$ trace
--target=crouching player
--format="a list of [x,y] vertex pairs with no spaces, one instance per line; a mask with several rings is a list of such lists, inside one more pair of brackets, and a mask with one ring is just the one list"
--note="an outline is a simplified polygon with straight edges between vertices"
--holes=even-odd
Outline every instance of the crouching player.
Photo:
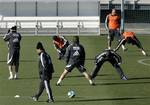
[[58,35],[60,36],[53,36],[53,42],[54,46],[56,49],[58,54],[58,58],[59,60],[63,59],[66,51],[66,49],[69,45],[69,43],[67,39],[65,39],[65,37]]
[[127,80],[127,78],[124,74],[120,66],[120,65],[122,61],[121,56],[118,55],[115,51],[108,49],[105,50],[105,51],[101,53],[97,56],[96,57],[95,65],[93,70],[91,74],[91,78],[94,79],[97,75],[100,70],[100,69],[103,64],[103,63],[107,61],[111,63],[112,65],[116,70],[120,76],[121,79],[123,80]]
[[122,39],[119,43],[116,49],[117,51],[119,49],[121,45],[125,45],[127,43],[134,45],[135,45],[140,49],[141,49],[142,54],[145,56],[147,56],[146,52],[145,52],[143,47],[142,46],[142,45],[138,39],[135,35],[135,33],[133,32],[124,32],[122,35],[123,38]]

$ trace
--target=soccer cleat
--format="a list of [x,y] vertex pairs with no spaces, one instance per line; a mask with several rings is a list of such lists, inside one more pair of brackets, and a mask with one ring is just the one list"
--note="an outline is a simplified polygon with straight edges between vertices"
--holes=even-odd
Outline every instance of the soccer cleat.
[[61,84],[60,83],[56,83],[56,86],[61,86]]
[[128,80],[126,76],[124,76],[120,79],[124,80]]
[[95,83],[93,82],[89,84],[92,86],[95,86]]
[[7,79],[12,80],[13,78],[13,76],[11,76]]
[[14,79],[18,79],[18,77],[16,73],[14,76]]
[[38,98],[36,96],[32,96],[32,98],[34,101],[38,101]]
[[50,103],[54,102],[54,100],[51,100],[49,99],[45,102]]

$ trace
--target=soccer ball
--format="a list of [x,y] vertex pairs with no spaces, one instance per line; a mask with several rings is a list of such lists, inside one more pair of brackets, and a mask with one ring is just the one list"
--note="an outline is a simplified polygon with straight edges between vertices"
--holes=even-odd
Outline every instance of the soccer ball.
[[72,89],[70,92],[69,90],[67,94],[69,98],[74,98],[75,97],[75,93]]

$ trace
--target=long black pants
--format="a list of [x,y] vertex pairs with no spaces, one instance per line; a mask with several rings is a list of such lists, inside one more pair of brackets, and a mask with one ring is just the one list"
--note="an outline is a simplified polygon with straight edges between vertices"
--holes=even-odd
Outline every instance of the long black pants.
[[[101,67],[106,60],[103,60],[99,62],[95,65],[93,70],[91,74],[91,78],[94,79],[97,75],[100,70]],[[125,76],[122,70],[122,69],[116,61],[112,59],[113,60],[108,60],[113,66],[116,70],[120,76],[121,79],[124,75]]]
[[44,90],[45,88],[48,96],[48,98],[49,100],[54,101],[51,88],[50,85],[50,80],[41,80],[40,83],[38,93],[35,95],[38,99],[40,97]]

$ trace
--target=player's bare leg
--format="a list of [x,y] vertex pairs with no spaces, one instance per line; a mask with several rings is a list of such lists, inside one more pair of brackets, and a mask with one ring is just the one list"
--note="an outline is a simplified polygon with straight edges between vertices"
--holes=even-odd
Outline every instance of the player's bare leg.
[[15,66],[14,67],[15,70],[14,79],[18,79],[18,73],[19,65],[17,65]]
[[121,45],[121,46],[123,50],[123,51],[127,51],[127,48],[123,45]]
[[69,72],[65,69],[63,73],[61,75],[59,79],[56,84],[58,86],[59,86],[61,82],[65,77],[68,73]]
[[89,81],[90,85],[94,85],[93,80],[92,82],[91,78],[87,72],[83,72],[83,74],[88,81]]
[[10,76],[9,77],[8,79],[11,80],[13,79],[13,69],[11,65],[8,66]]
[[108,49],[111,49],[111,41],[112,40],[108,39]]
[[110,34],[108,31],[107,41],[108,49],[111,49],[111,42],[112,44]]

